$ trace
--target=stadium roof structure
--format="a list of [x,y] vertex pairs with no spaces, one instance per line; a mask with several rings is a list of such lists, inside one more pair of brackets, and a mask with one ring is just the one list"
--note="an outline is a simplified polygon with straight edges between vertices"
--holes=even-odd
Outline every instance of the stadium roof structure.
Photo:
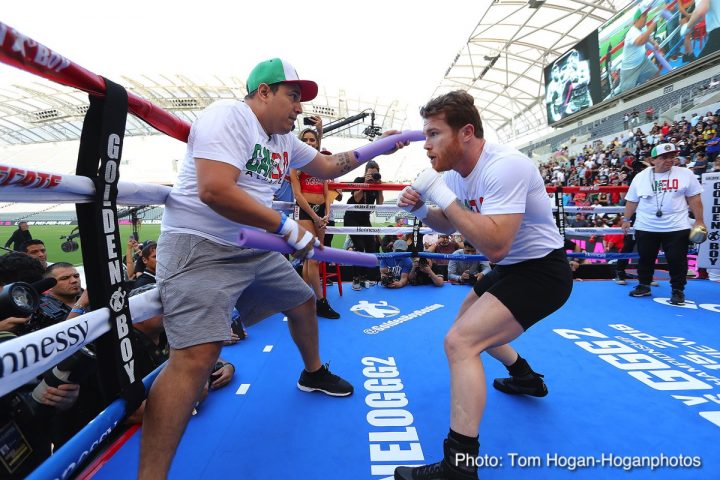
[[[39,78],[33,82],[0,87],[0,145],[21,145],[78,140],[81,134],[83,118],[89,106],[87,93]],[[199,112],[214,101],[222,99],[241,99],[246,95],[245,82],[238,77],[221,78],[216,76],[204,79],[197,79],[181,75],[171,76],[159,75],[139,78],[122,77],[117,81],[128,90],[191,123],[196,119]],[[322,89],[314,101],[304,104],[305,115],[320,115],[326,124],[366,112],[376,114],[338,129],[330,134],[351,138],[366,138],[373,125],[382,129],[403,129],[407,119],[407,106],[397,101],[354,97],[349,96],[343,91],[332,94]],[[127,115],[126,136],[148,136],[161,134],[148,124],[132,115]],[[299,121],[298,128],[303,129]]]
[[543,105],[544,89],[543,68],[567,51],[620,10],[629,0],[494,0],[485,12],[465,44],[457,54],[445,74],[444,78],[435,91],[436,95],[459,89],[465,90],[474,96],[484,122],[496,132],[501,141],[510,141],[547,126],[547,114]]

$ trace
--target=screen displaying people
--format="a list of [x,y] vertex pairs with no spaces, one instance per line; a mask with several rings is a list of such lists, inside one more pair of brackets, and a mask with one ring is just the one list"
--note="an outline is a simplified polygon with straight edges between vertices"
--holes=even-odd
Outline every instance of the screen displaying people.
[[686,65],[717,50],[718,46],[713,43],[712,31],[716,26],[720,0],[682,0],[667,2],[661,0],[635,0],[598,29],[601,99],[606,100]]
[[595,32],[557,59],[545,69],[545,77],[546,91],[545,100],[548,122],[552,124],[568,116],[591,106],[598,101],[598,93],[597,82],[593,80],[598,76],[599,72],[593,73],[597,65],[594,59],[597,49],[597,36]]

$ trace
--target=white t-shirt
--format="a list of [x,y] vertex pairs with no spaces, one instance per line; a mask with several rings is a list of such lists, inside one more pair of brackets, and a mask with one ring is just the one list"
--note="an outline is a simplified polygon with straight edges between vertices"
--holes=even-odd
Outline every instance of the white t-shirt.
[[552,216],[552,205],[541,176],[537,167],[532,161],[515,149],[502,145],[486,142],[479,160],[471,173],[465,178],[455,171],[447,171],[443,178],[448,186],[469,210],[487,215],[494,214],[512,214],[523,213],[524,217],[507,256],[498,264],[507,265],[531,259],[543,257],[553,250],[563,247],[563,242]]
[[[708,33],[713,31],[720,27],[720,2],[716,1],[712,1],[710,5],[707,13],[705,17],[706,23],[706,29]],[[696,2],[698,8],[705,2],[711,1],[709,0],[699,0],[699,2]]]
[[645,45],[636,46],[634,43],[642,33],[642,31],[633,25],[631,26],[626,35],[624,41],[622,64],[622,70],[628,70],[633,69],[639,66],[645,58]]
[[[626,200],[638,203],[636,220],[633,227],[639,230],[653,232],[666,232],[682,230],[691,228],[686,197],[691,197],[702,193],[702,188],[692,171],[686,168],[672,166],[669,172],[653,175],[654,167],[649,167],[636,175],[631,184],[626,195]],[[655,216],[658,209],[663,211],[662,217]]]
[[269,139],[249,105],[238,101],[224,100],[212,104],[202,112],[191,128],[186,153],[176,182],[167,200],[162,222],[162,232],[195,234],[225,245],[236,245],[240,225],[218,214],[199,199],[196,172],[195,158],[202,158],[230,164],[238,168],[241,172],[237,179],[237,185],[261,204],[271,208],[274,194],[291,168],[300,168],[310,162],[317,154],[316,150],[302,142],[294,134],[272,135]]

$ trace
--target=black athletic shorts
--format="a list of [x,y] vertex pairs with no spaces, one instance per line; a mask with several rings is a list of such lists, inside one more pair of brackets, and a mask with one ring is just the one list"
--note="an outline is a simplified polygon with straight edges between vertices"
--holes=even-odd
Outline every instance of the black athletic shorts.
[[[325,210],[325,204],[313,204],[311,203],[309,204],[312,209],[318,216],[322,218],[326,215]],[[298,220],[307,220],[314,221],[302,208],[298,206],[299,213],[298,216]]]
[[573,278],[567,257],[563,249],[558,249],[541,258],[533,259],[510,265],[497,265],[474,286],[475,293],[479,296],[486,292],[491,293],[506,306],[525,330],[560,308],[568,299],[572,290]]

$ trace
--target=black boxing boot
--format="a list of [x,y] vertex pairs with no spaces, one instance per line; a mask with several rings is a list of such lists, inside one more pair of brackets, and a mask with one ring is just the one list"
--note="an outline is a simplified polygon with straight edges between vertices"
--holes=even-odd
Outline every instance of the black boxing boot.
[[549,393],[546,385],[543,380],[544,376],[533,371],[525,359],[519,356],[516,362],[511,365],[506,367],[511,376],[508,378],[496,378],[493,383],[494,388],[504,393],[518,395],[528,395],[538,397],[544,397]]
[[448,436],[444,441],[444,459],[437,463],[416,467],[397,467],[394,473],[394,480],[477,480],[477,461],[479,450],[478,437],[466,437],[451,430]]

